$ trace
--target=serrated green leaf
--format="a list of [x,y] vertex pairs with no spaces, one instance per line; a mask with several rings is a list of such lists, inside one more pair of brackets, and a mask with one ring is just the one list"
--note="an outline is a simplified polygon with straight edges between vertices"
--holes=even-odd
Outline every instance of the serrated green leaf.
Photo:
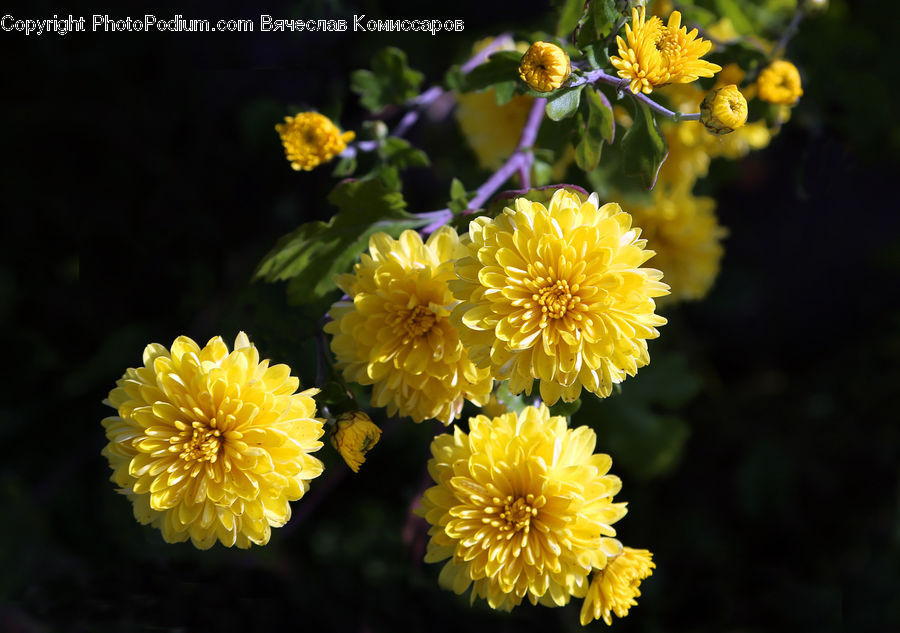
[[653,114],[647,105],[641,102],[637,102],[636,114],[633,123],[622,139],[623,164],[624,174],[637,177],[644,188],[652,189],[655,184],[660,167],[668,155],[668,150],[665,140],[660,131]]
[[573,88],[560,90],[547,100],[546,113],[549,118],[554,121],[559,121],[572,115],[578,109],[580,101],[580,97],[584,84]]
[[351,90],[359,95],[361,104],[371,111],[376,112],[391,104],[401,104],[418,95],[418,88],[424,78],[423,74],[408,67],[406,54],[400,48],[388,47],[376,53],[372,60],[372,70],[358,70],[352,73],[350,82]]
[[274,248],[263,259],[254,274],[254,279],[270,282],[289,280],[287,291],[291,303],[310,303],[319,299],[335,289],[333,275],[348,271],[358,255],[367,247],[369,236],[381,230],[395,237],[405,230],[424,226],[429,221],[405,212],[406,204],[401,194],[387,189],[379,179],[344,181],[338,184],[328,196],[328,201],[339,209],[327,223],[319,221],[307,223],[280,239]]
[[592,0],[588,11],[584,16],[576,35],[576,45],[579,49],[583,49],[587,46],[605,39],[612,31],[616,23],[621,17],[615,6],[615,0]]
[[587,172],[595,169],[599,162],[604,141],[611,144],[614,134],[614,117],[611,105],[603,94],[589,88],[584,93],[585,97],[582,101],[582,117],[585,122],[580,140],[575,149],[576,164],[583,170]]
[[563,0],[560,4],[560,16],[557,24],[556,35],[561,38],[569,36],[576,27],[584,11],[585,5],[584,0]]
[[498,84],[516,80],[518,76],[518,68],[523,54],[513,51],[499,51],[494,53],[483,63],[461,78],[457,90],[464,92],[478,91]]
[[406,140],[395,136],[387,137],[380,149],[382,156],[394,167],[398,169],[403,169],[407,167],[422,167],[429,166],[430,162],[427,155],[421,149],[415,148]]

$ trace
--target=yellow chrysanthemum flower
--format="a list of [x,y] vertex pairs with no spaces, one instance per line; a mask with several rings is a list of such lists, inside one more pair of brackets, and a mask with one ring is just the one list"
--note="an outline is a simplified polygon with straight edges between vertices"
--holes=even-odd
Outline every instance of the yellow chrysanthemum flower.
[[549,405],[561,398],[568,402],[577,399],[583,387],[605,398],[613,386],[649,362],[646,340],[659,336],[656,327],[667,321],[654,313],[654,298],[668,293],[659,270],[640,267],[653,255],[637,228],[632,228],[630,216],[614,203],[599,206],[596,193],[584,201],[576,194],[560,188],[547,206],[520,197],[493,220],[483,216],[471,222],[461,241],[467,252],[457,262],[456,271],[460,279],[449,284],[460,303],[451,314],[473,361],[480,367],[489,367],[497,380],[508,380],[511,393],[531,392],[534,379],[540,380],[540,395]]
[[355,138],[355,133],[351,131],[341,133],[338,127],[328,118],[316,112],[304,112],[292,117],[285,117],[285,123],[274,126],[281,137],[287,157],[293,169],[309,171],[322,164],[327,162],[345,150],[347,144]]
[[580,614],[580,622],[584,626],[595,620],[602,618],[607,625],[612,625],[612,613],[621,618],[627,616],[630,607],[637,605],[636,598],[641,596],[640,587],[641,581],[652,575],[655,564],[652,560],[652,553],[644,549],[639,550],[624,546],[621,554],[611,559],[605,568],[594,573],[588,592],[584,600]]
[[789,106],[794,105],[803,93],[799,71],[791,62],[784,60],[776,60],[760,73],[757,82],[759,98],[770,103]]
[[662,272],[671,289],[671,295],[660,299],[661,303],[670,299],[675,301],[696,300],[703,298],[709,291],[718,273],[723,252],[721,242],[727,234],[726,230],[718,224],[715,213],[715,199],[691,195],[689,187],[658,183],[653,192],[652,204],[647,205],[631,204],[627,207],[636,224],[640,225],[648,246],[656,252],[653,262]]
[[688,32],[686,27],[681,26],[681,13],[675,10],[670,16],[667,24],[661,35],[661,40],[657,43],[657,47],[668,62],[669,82],[674,83],[687,83],[695,81],[700,77],[712,77],[722,68],[718,65],[699,58],[711,50],[712,42],[697,37],[698,33],[697,28]]
[[331,440],[333,445],[353,472],[358,472],[360,467],[365,461],[365,454],[377,444],[382,434],[381,430],[366,413],[359,411],[342,414],[336,421]]
[[728,134],[741,127],[746,123],[748,111],[747,101],[737,86],[732,84],[720,87],[710,92],[700,105],[700,121],[708,131],[715,135],[721,135]]
[[267,544],[271,527],[283,526],[291,516],[290,502],[301,498],[309,488],[309,481],[322,473],[322,463],[309,454],[322,447],[323,420],[315,418],[314,388],[296,394],[299,383],[285,364],[269,366],[243,332],[237,336],[232,353],[219,336],[212,339],[201,349],[190,337],[177,337],[170,350],[154,342],[144,349],[143,367],[128,369],[104,402],[118,410],[118,415],[102,420],[109,443],[102,451],[114,472],[111,478],[132,501],[136,520],[160,529],[165,540],[172,543],[190,539],[197,548],[208,549],[218,540],[226,546],[249,547],[251,543]]
[[645,7],[632,9],[632,23],[626,26],[626,38],[617,35],[619,56],[611,56],[610,60],[622,78],[630,81],[630,90],[635,93],[643,92],[649,94],[656,87],[671,83],[686,83],[694,81],[700,77],[712,77],[722,67],[701,59],[711,48],[711,42],[698,38],[696,29],[689,32],[681,24],[681,13],[675,10],[670,16],[666,25],[655,15],[646,20]]
[[560,88],[569,77],[571,70],[570,60],[565,51],[555,44],[538,41],[532,44],[523,56],[519,68],[519,74],[522,80],[532,89],[539,92],[549,92]]
[[544,405],[490,419],[483,415],[470,419],[468,436],[457,427],[452,435],[443,433],[432,442],[428,469],[436,484],[426,491],[416,512],[431,524],[425,562],[446,562],[440,574],[439,584],[460,594],[472,586],[471,599],[484,598],[492,608],[510,610],[526,598],[533,604],[565,605],[572,596],[583,597],[588,589],[587,576],[594,569],[601,569],[621,548],[612,525],[626,514],[625,504],[611,501],[622,485],[618,477],[608,474],[612,459],[606,454],[594,454],[596,435],[589,427],[567,428],[565,417],[552,417]]
[[665,29],[663,22],[656,16],[652,16],[648,22],[645,18],[645,7],[632,9],[632,23],[626,26],[626,38],[617,37],[619,56],[611,56],[610,61],[617,70],[619,76],[630,81],[630,88],[633,93],[651,93],[654,87],[669,83],[671,75],[668,69],[668,64],[657,46]]
[[455,277],[453,263],[460,239],[452,229],[443,226],[424,242],[416,231],[406,231],[396,240],[384,233],[377,233],[369,239],[369,254],[363,254],[353,273],[336,277],[337,285],[349,295],[350,300],[336,302],[329,311],[333,320],[324,327],[333,336],[331,346],[346,379],[365,385],[373,384],[373,406],[386,406],[390,415],[410,416],[417,422],[434,417],[448,425],[459,413],[466,398],[479,405],[488,402],[493,382],[487,370],[477,368],[470,360],[448,315],[457,302],[450,293],[447,282]]

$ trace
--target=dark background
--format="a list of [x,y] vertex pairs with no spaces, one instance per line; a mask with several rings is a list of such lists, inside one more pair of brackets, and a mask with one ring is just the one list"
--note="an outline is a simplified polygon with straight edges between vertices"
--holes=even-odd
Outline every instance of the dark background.
[[[246,8],[227,2],[164,8],[65,7],[43,1],[3,12],[38,19],[56,14],[171,15],[209,19],[272,16],[464,19],[463,34],[284,33],[222,34],[73,33],[65,36],[0,33],[5,50],[2,79],[3,215],[0,298],[5,364],[0,419],[0,631],[463,630],[577,630],[577,609],[518,608],[512,615],[497,614],[437,588],[438,565],[423,565],[408,517],[435,427],[405,422],[388,432],[359,475],[350,477],[329,446],[320,452],[328,468],[267,547],[246,551],[164,544],[156,530],[135,523],[127,500],[115,494],[101,450],[106,441],[99,420],[112,412],[100,403],[125,368],[139,364],[142,346],[188,334],[200,342],[246,330],[265,356],[289,363],[305,385],[315,380],[315,361],[309,338],[316,317],[286,304],[282,287],[250,284],[251,271],[277,238],[305,220],[329,217],[330,167],[302,174],[289,169],[273,127],[294,106],[339,114],[344,128],[355,129],[366,116],[348,89],[348,74],[386,44],[404,48],[429,85],[440,80],[449,63],[463,61],[474,40],[510,28],[553,28],[543,2],[434,4],[363,2],[353,7],[327,1]],[[629,618],[613,623],[620,631],[900,631],[900,481],[896,400],[900,330],[897,180],[900,130],[894,119],[896,69],[889,25],[900,23],[895,3],[833,2],[830,14],[806,20],[787,52],[804,72],[806,92],[791,121],[769,147],[738,164],[714,164],[708,185],[718,194],[720,221],[730,229],[721,276],[708,300],[670,313],[671,329],[682,337],[656,344],[684,354],[703,382],[698,394],[679,411],[691,431],[678,463],[663,476],[645,479],[615,466],[631,511],[620,525],[627,544],[653,549],[658,567]],[[472,188],[483,181],[454,125],[421,122],[409,138],[429,152],[436,167],[407,173],[404,192],[413,212],[440,208],[454,174]]]

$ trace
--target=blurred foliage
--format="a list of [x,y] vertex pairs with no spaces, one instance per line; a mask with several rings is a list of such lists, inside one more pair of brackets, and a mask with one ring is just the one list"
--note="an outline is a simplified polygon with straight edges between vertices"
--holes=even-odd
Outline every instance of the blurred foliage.
[[[370,115],[348,91],[348,78],[388,45],[402,49],[424,75],[423,86],[442,82],[449,64],[465,59],[475,39],[510,29],[556,29],[543,3],[435,6],[374,2],[355,9],[331,1],[266,8],[273,14],[352,19],[354,12],[385,18],[424,16],[466,20],[464,33],[80,34],[34,37],[2,33],[14,50],[5,84],[4,220],[0,299],[8,366],[0,408],[0,438],[6,450],[0,469],[0,631],[207,631],[309,629],[344,631],[579,631],[576,610],[523,607],[510,614],[496,613],[437,587],[438,566],[423,564],[424,525],[410,518],[436,425],[375,419],[387,432],[358,475],[350,473],[329,446],[320,451],[328,469],[267,547],[244,551],[165,545],[157,532],[134,522],[128,502],[109,484],[100,419],[112,411],[99,403],[126,367],[136,365],[146,342],[250,332],[263,355],[288,363],[306,386],[316,379],[315,333],[323,311],[288,304],[283,287],[250,282],[255,266],[282,235],[309,221],[338,224],[327,198],[336,185],[327,168],[299,175],[286,164],[273,125],[293,109],[313,107],[340,115],[349,130]],[[898,101],[888,25],[899,23],[897,4],[832,1],[828,13],[805,19],[787,51],[804,72],[805,94],[790,123],[768,149],[735,163],[715,161],[707,184],[730,231],[722,274],[709,300],[665,313],[671,320],[651,347],[653,362],[606,402],[584,398],[574,420],[593,425],[623,481],[630,514],[617,525],[623,542],[653,549],[658,567],[631,616],[614,624],[617,631],[887,631],[900,629],[894,598],[900,586],[900,433],[893,410],[900,354],[898,226],[890,183],[899,169],[900,130],[891,111]],[[415,148],[427,148],[435,169],[404,180],[406,210],[429,210],[466,197],[465,185],[485,178],[455,127],[423,119],[409,137]],[[688,21],[703,25],[722,13],[765,27],[765,13],[790,15],[793,2],[678,2]],[[34,18],[73,11],[39,0],[20,13]],[[216,17],[232,8],[202,3],[191,9],[196,17]],[[566,30],[572,24],[568,1],[560,5]],[[384,87],[384,104],[396,99],[395,86]],[[615,157],[604,148],[598,170]]]

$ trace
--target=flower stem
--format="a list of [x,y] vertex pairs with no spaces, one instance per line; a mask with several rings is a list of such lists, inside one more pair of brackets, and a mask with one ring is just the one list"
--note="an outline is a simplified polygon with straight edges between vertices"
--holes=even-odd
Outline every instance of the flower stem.
[[608,74],[602,70],[595,70],[587,73],[582,77],[572,82],[566,87],[572,87],[584,84],[603,83],[610,85],[616,88],[618,92],[629,95],[638,101],[644,103],[652,110],[675,121],[699,120],[701,113],[681,113],[670,110],[659,104],[643,93],[635,93],[631,91],[627,81],[613,75]]
[[771,59],[777,59],[783,54],[790,40],[797,31],[798,27],[804,16],[804,10],[801,4],[796,11],[791,21],[786,28],[771,54]]

